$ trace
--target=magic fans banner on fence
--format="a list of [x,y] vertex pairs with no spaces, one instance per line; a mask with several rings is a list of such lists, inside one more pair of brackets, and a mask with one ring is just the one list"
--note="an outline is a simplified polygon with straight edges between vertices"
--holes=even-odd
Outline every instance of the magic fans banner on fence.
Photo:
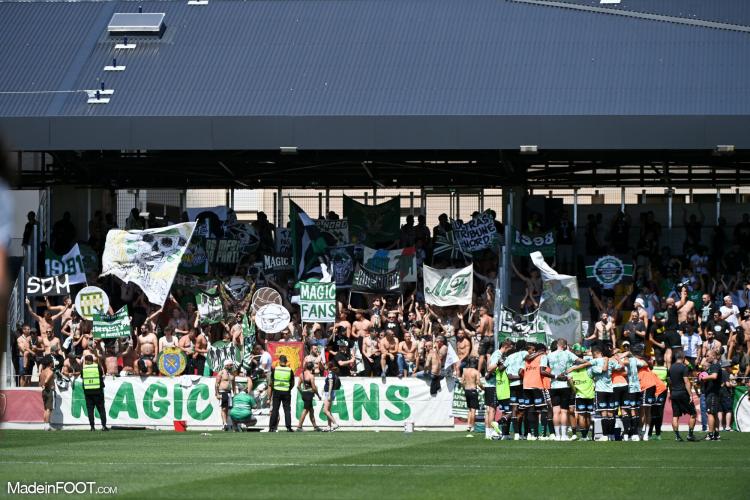
[[134,283],[142,289],[150,302],[162,306],[167,298],[179,265],[193,233],[196,223],[190,222],[160,228],[141,231],[110,230],[107,235],[103,258],[103,271],[101,276],[113,275],[126,283]]
[[27,276],[26,281],[25,294],[28,296],[44,296],[48,297],[53,296],[70,295],[70,290],[69,275],[65,274],[55,276],[45,277]]
[[379,273],[371,271],[361,266],[357,265],[353,278],[351,291],[355,292],[364,293],[376,293],[387,294],[400,293],[401,288],[398,270],[384,273]]
[[511,235],[512,233],[511,250],[513,256],[528,256],[533,252],[539,251],[544,257],[554,257],[556,252],[555,239],[555,234],[553,230],[541,235],[532,236],[521,233],[518,229],[512,228]]
[[275,367],[279,365],[279,357],[282,355],[286,356],[287,360],[287,366],[293,370],[296,376],[299,376],[302,372],[304,356],[304,346],[303,342],[267,342],[267,350],[272,358],[272,366]]
[[69,282],[71,285],[76,284],[86,283],[85,267],[78,244],[75,244],[68,253],[63,256],[59,256],[47,247],[45,258],[46,276],[56,276],[64,274],[69,274]]
[[[172,428],[175,420],[186,420],[188,429],[213,428],[217,430],[222,426],[220,402],[214,395],[216,382],[214,378],[191,376],[171,377],[105,377],[104,397],[108,424],[116,426],[140,426]],[[341,378],[341,387],[329,409],[339,425],[345,428],[404,428],[404,423],[413,422],[417,428],[453,428],[451,410],[453,399],[453,384],[441,383],[441,390],[434,398],[429,394],[430,380],[411,378],[399,380],[390,379],[384,384],[377,379]],[[89,426],[81,380],[77,378],[70,388],[55,394],[57,404],[50,420],[53,425],[72,425]],[[292,402],[295,419],[300,419],[304,403],[295,387],[292,391]],[[258,420],[257,427],[264,428],[268,426],[268,407],[253,411]],[[315,398],[312,403],[318,423],[327,421],[323,411],[323,402]],[[253,392],[257,401],[265,401],[265,383],[264,388]]]
[[574,343],[580,341],[581,327],[580,301],[576,276],[559,274],[547,264],[540,252],[533,252],[530,256],[534,264],[541,272],[543,283],[543,289],[538,312],[546,324],[550,335],[556,338],[562,337],[570,343]]
[[308,282],[300,282],[300,289],[299,302],[301,313],[301,319],[303,322],[332,323],[336,321],[336,287],[335,283]]
[[601,257],[591,258],[587,258],[586,271],[586,276],[591,282],[598,283],[602,288],[611,289],[621,282],[623,282],[633,277],[633,263],[627,264],[620,257],[612,255],[606,255]]
[[384,203],[376,205],[364,205],[349,197],[344,195],[343,204],[343,212],[349,222],[350,242],[357,244],[363,244],[373,247],[381,243],[390,243],[400,239],[400,198],[396,197]]
[[458,269],[435,269],[425,265],[423,268],[424,290],[425,301],[429,304],[439,306],[467,305],[471,304],[473,295],[473,265]]
[[397,271],[401,282],[417,282],[416,255],[416,250],[414,246],[401,249],[393,250],[378,250],[363,246],[363,267],[371,271],[382,273]]
[[103,314],[93,314],[93,325],[92,330],[94,338],[103,339],[107,339],[125,337],[131,336],[131,324],[126,304],[113,315]]
[[458,240],[461,247],[465,252],[474,252],[493,247],[497,245],[497,232],[493,217],[486,212],[466,223],[462,223],[458,221],[452,221],[454,237]]
[[738,386],[734,388],[734,401],[733,405],[734,415],[734,425],[736,430],[743,432],[750,432],[750,400],[747,386]]

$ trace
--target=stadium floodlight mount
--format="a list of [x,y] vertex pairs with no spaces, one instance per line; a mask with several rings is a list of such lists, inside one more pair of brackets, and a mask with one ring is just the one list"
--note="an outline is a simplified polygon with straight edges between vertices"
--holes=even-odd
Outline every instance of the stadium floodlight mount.
[[295,146],[281,146],[280,149],[280,153],[283,155],[294,155],[298,154],[298,148]]
[[521,154],[529,155],[533,155],[538,154],[538,146],[536,145],[520,145],[519,150]]

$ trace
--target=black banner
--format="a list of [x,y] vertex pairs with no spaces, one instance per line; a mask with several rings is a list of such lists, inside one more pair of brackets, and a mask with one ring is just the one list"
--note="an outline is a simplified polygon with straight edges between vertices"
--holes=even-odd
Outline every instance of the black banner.
[[352,292],[369,293],[380,293],[385,294],[400,293],[400,279],[398,270],[384,273],[379,273],[371,271],[358,265],[354,273],[352,284]]
[[47,277],[28,276],[26,280],[26,296],[53,296],[70,295],[69,274],[62,274],[57,276]]
[[291,257],[284,256],[280,255],[263,255],[263,264],[264,270],[269,271],[275,272],[284,271],[289,271],[293,269],[291,261]]

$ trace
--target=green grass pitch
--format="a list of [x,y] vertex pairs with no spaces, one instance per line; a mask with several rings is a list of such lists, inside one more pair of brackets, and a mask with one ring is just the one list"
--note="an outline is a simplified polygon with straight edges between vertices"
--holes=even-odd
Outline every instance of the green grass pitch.
[[478,436],[471,440],[462,432],[356,432],[275,434],[210,432],[208,437],[198,432],[114,431],[109,433],[81,431],[48,432],[36,431],[3,431],[0,435],[0,497],[7,497],[7,482],[97,481],[97,486],[117,486],[117,498],[148,499],[169,498],[186,499],[277,498],[281,499],[342,498],[352,499],[443,498],[466,500],[479,498],[583,498],[632,499],[636,498],[725,499],[748,498],[747,480],[750,469],[750,434],[724,433],[721,442],[675,443],[671,432],[664,432],[664,441],[632,443],[564,442],[489,442]]

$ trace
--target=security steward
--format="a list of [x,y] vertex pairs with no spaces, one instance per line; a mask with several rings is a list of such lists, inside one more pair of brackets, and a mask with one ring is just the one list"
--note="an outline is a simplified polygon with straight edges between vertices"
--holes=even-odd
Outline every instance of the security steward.
[[86,355],[84,359],[84,365],[82,369],[82,376],[84,393],[89,423],[91,432],[95,430],[95,408],[99,413],[103,431],[110,431],[106,424],[106,415],[104,397],[104,386],[103,373],[100,366],[92,355]]
[[283,408],[285,416],[285,425],[288,432],[293,432],[292,426],[291,409],[291,390],[294,385],[294,372],[287,365],[287,359],[284,354],[279,357],[279,366],[272,369],[271,383],[272,397],[272,408],[269,425],[269,432],[276,432],[279,420],[279,406],[283,404]]

